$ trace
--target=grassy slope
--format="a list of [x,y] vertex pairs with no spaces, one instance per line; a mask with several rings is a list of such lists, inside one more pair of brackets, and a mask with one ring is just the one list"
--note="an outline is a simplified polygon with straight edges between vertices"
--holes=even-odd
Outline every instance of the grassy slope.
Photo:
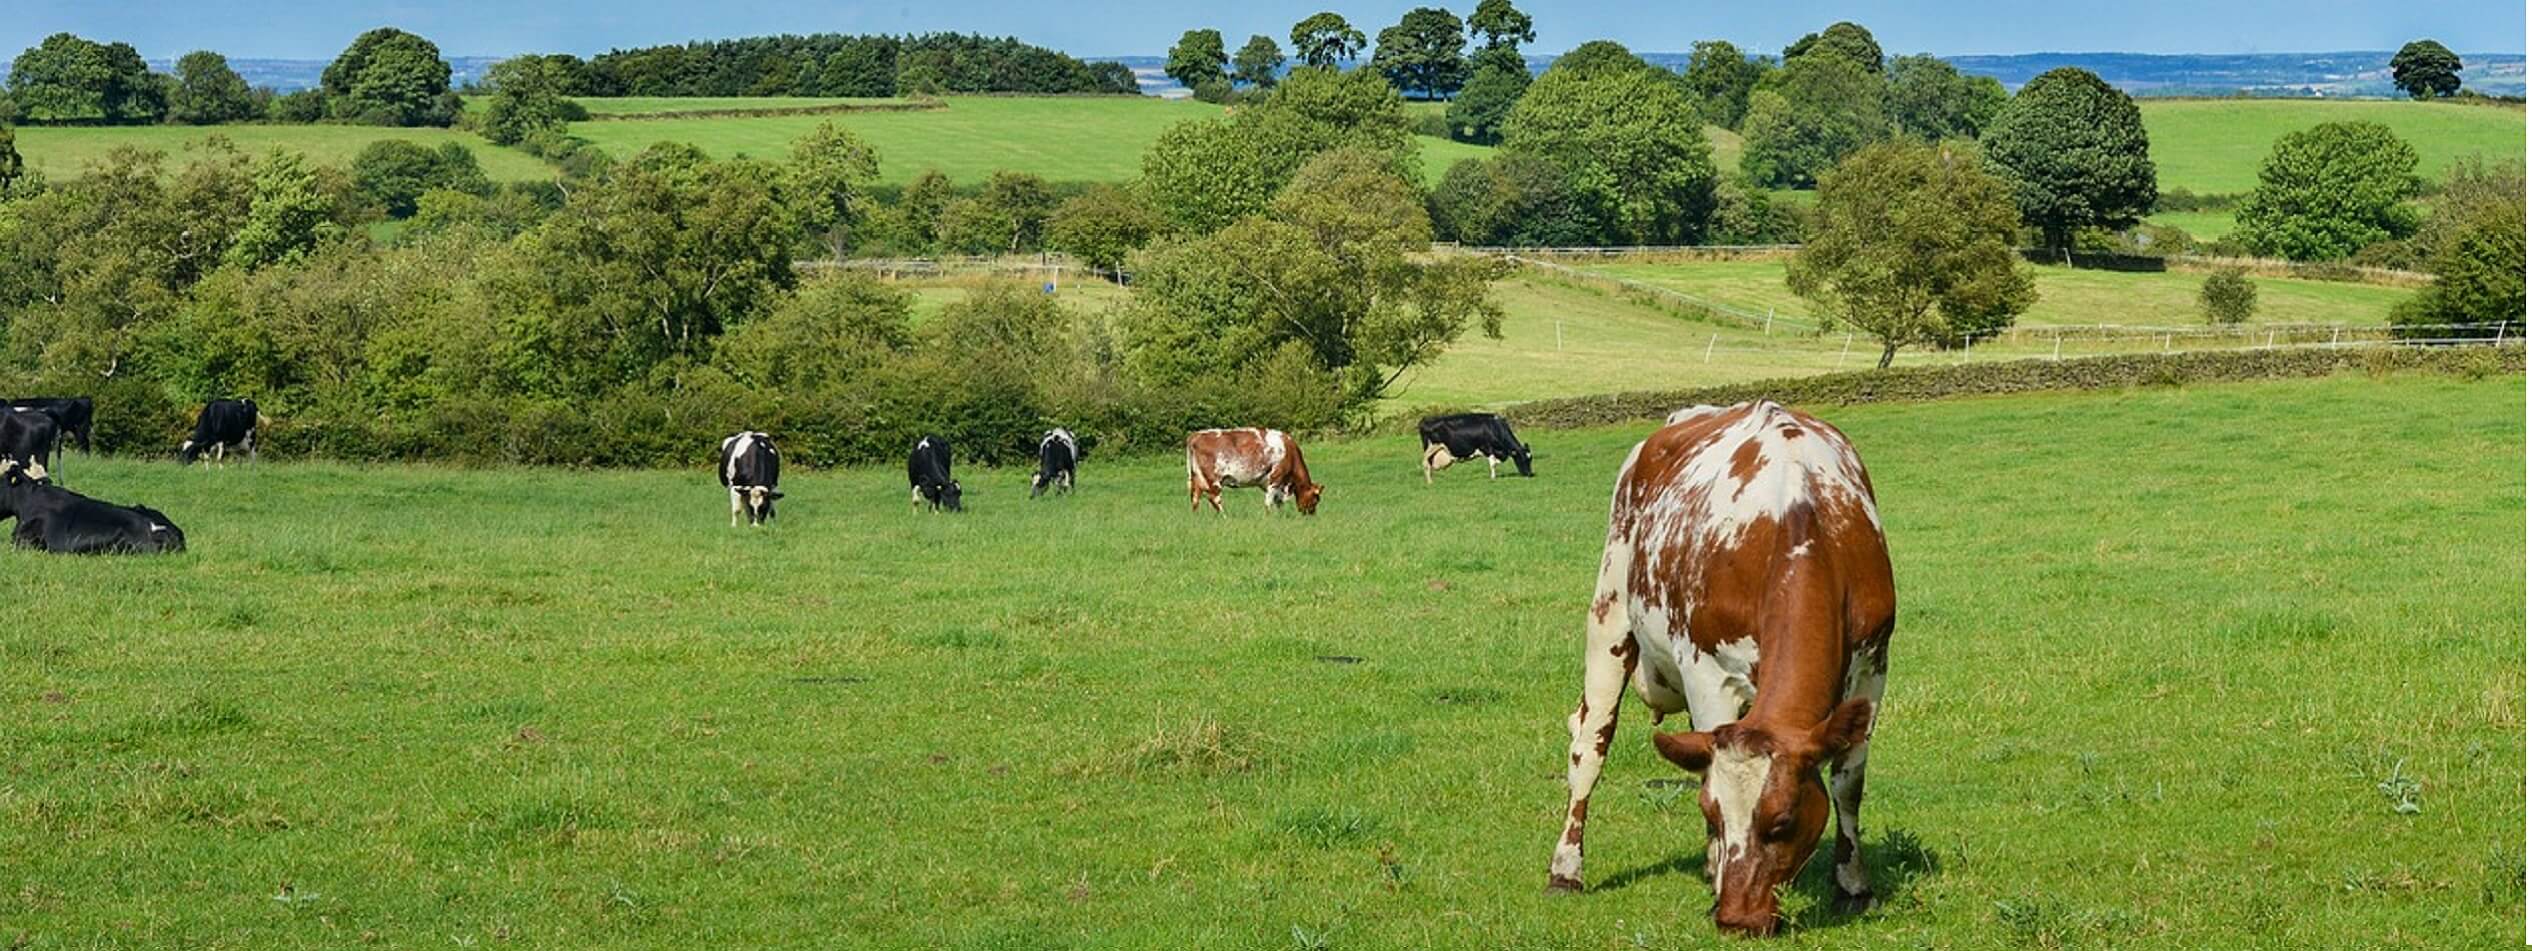
[[2439,179],[2454,161],[2472,154],[2497,158],[2522,155],[2526,139],[2525,113],[2521,109],[2396,101],[2222,100],[2146,100],[2140,103],[2161,188],[2186,188],[2202,194],[2247,192],[2257,184],[2258,169],[2278,137],[2327,122],[2369,121],[2386,124],[2418,151],[2420,175]]
[[114,148],[131,147],[167,151],[180,163],[183,151],[215,135],[226,137],[249,154],[259,154],[277,147],[306,153],[317,164],[344,167],[366,145],[381,139],[402,139],[433,147],[453,140],[470,148],[489,176],[498,182],[549,179],[555,174],[549,165],[522,152],[498,147],[471,133],[445,129],[411,129],[334,125],[232,125],[228,126],[59,127],[31,126],[16,128],[17,146],[28,168],[55,180],[75,177]]
[[[2196,297],[2206,275],[2186,272],[2136,273],[2037,266],[2034,271],[2038,296],[2034,306],[2017,320],[2017,325],[2088,324],[2103,323],[2160,326],[2203,325]],[[1810,307],[1786,288],[1782,261],[1729,261],[1682,264],[1593,264],[1589,270],[1666,287],[1711,300],[1755,310],[1773,307],[1786,314],[1808,314]],[[2358,284],[2263,277],[2254,279],[2260,291],[2256,321],[2282,323],[2380,323],[2387,319],[2391,306],[2413,292],[2402,289]]]
[[[903,100],[883,98],[783,97],[585,97],[576,100],[594,116],[704,111],[764,111],[846,105],[895,103]],[[469,100],[470,108],[477,101]]]
[[[715,155],[781,156],[792,141],[825,121],[835,121],[869,141],[880,153],[884,180],[901,183],[934,166],[962,183],[980,181],[997,169],[1026,170],[1057,181],[1122,181],[1138,174],[1141,154],[1170,124],[1220,113],[1224,107],[1185,100],[1120,97],[951,97],[946,109],[903,112],[607,121],[575,124],[571,131],[621,156],[662,140],[686,140]],[[1428,137],[1417,138],[1429,174],[1436,179],[1452,160],[1485,153],[1484,148]]]
[[[2200,194],[2249,192],[2257,183],[2258,170],[2278,137],[2329,121],[2371,121],[2387,125],[2419,152],[2419,173],[2429,181],[2440,180],[2456,160],[2471,156],[2494,158],[2523,155],[2526,141],[2525,112],[2520,109],[2413,102],[2280,100],[2147,100],[2140,102],[2161,187],[2166,190],[2185,188]],[[2180,228],[2201,239],[2217,239],[2233,230],[2233,212],[2187,212],[2155,215],[2154,222]]]
[[[0,552],[23,620],[0,633],[0,918],[37,944],[247,947],[511,943],[578,946],[1264,947],[1322,938],[1340,947],[1679,946],[1709,942],[1699,818],[1631,701],[1597,802],[1585,897],[1537,895],[1562,806],[1563,723],[1579,678],[1575,650],[1614,465],[1641,428],[1531,433],[1543,477],[1491,484],[1463,469],[1425,488],[1402,439],[1312,446],[1313,471],[1332,486],[1320,518],[1266,520],[1240,495],[1229,518],[1187,516],[1175,460],[1090,461],[1076,498],[1029,505],[1022,471],[968,472],[969,516],[909,518],[893,472],[794,475],[777,530],[728,531],[721,492],[699,472],[449,471],[276,464],[204,474],[155,463],[71,461],[74,482],[174,512],[197,549],[183,558],[89,561]],[[2493,945],[2522,933],[2523,383],[2343,379],[1868,407],[1834,413],[1874,467],[1903,604],[1865,828],[1885,907],[1860,920],[1824,915],[1824,862],[1794,887],[1792,947]],[[2394,766],[2425,783],[2421,815],[2399,816],[2376,788]]]

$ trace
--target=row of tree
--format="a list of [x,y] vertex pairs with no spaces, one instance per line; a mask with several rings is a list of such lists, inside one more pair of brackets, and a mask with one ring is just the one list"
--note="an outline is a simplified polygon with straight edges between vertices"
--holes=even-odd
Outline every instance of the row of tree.
[[214,124],[262,119],[290,122],[334,121],[397,126],[445,126],[454,123],[463,109],[450,84],[451,70],[436,45],[419,36],[389,27],[363,33],[322,72],[319,87],[285,95],[250,87],[218,52],[196,51],[179,58],[172,75],[152,72],[133,47],[121,42],[99,43],[66,32],[52,35],[13,59],[0,102],[0,121],[37,124]]
[[[1442,7],[1418,7],[1405,12],[1397,24],[1380,30],[1368,66],[1402,93],[1429,100],[1456,96],[1482,76],[1494,81],[1516,74],[1524,85],[1530,74],[1518,46],[1535,40],[1533,20],[1506,0],[1481,0],[1466,20]],[[1205,101],[1227,101],[1243,90],[1261,91],[1274,85],[1287,59],[1273,38],[1255,34],[1234,54],[1228,53],[1220,30],[1195,29],[1185,32],[1169,51],[1163,71]],[[1295,23],[1288,36],[1300,66],[1332,69],[1358,57],[1369,38],[1337,12],[1322,11]],[[1478,45],[1473,53],[1463,52],[1472,40]]]
[[819,96],[874,97],[944,93],[1139,94],[1132,70],[1113,62],[1088,63],[1066,54],[1006,37],[937,33],[905,36],[823,34],[757,37],[613,50],[582,63],[573,58],[555,61],[572,96]]

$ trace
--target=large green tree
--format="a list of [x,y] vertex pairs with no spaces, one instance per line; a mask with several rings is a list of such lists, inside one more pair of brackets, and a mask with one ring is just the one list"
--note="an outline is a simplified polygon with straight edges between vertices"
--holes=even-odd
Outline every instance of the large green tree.
[[489,71],[487,78],[493,92],[480,119],[480,128],[485,137],[498,145],[516,144],[539,131],[559,131],[575,119],[586,118],[586,110],[569,98],[573,84],[569,67],[549,56],[525,55],[497,62]]
[[2387,126],[2371,122],[2328,123],[2280,137],[2263,163],[2257,185],[2237,215],[2234,236],[2258,253],[2300,260],[2324,260],[2344,257],[2377,242],[2406,236],[2416,229],[2416,216],[2406,203],[2418,191],[2417,152]]
[[1501,312],[1486,297],[1486,287],[1502,266],[1489,258],[1426,256],[1431,233],[1416,189],[1383,153],[1340,148],[1313,157],[1276,196],[1266,214],[1249,216],[1214,234],[1154,252],[1136,270],[1136,300],[1127,322],[1130,359],[1143,379],[1166,386],[1260,373],[1283,353],[1298,354],[1344,404],[1359,405],[1381,396],[1405,371],[1433,360],[1472,323],[1499,335]]
[[1385,155],[1406,176],[1413,176],[1417,152],[1402,99],[1382,77],[1370,71],[1339,72],[1320,67],[1292,71],[1263,101],[1225,115],[1183,122],[1168,128],[1142,156],[1143,185],[1154,204],[1175,226],[1196,233],[1210,232],[1263,209],[1297,169],[1318,153],[1348,145]]
[[23,160],[15,145],[15,130],[6,125],[0,125],[0,200],[10,197],[15,184],[24,174]]
[[204,125],[240,122],[255,117],[260,109],[252,89],[220,53],[204,50],[187,53],[175,65],[175,82],[169,97],[168,118],[175,122]]
[[1470,33],[1487,49],[1517,49],[1521,44],[1534,42],[1536,38],[1533,20],[1530,15],[1515,8],[1509,0],[1480,0],[1467,22]]
[[1229,60],[1221,31],[1214,29],[1195,29],[1184,32],[1168,52],[1164,67],[1164,73],[1191,90],[1223,82],[1225,78],[1225,67]]
[[1921,139],[1976,138],[2010,98],[2010,93],[1993,77],[1965,75],[1949,63],[1930,55],[1912,55],[1890,59],[1885,108],[1898,132]]
[[1739,128],[1747,111],[1750,96],[1768,70],[1763,64],[1751,60],[1729,41],[1697,41],[1683,72],[1683,79],[1696,100],[1700,113],[1706,122],[1729,129]]
[[1047,246],[1072,255],[1088,267],[1115,275],[1132,252],[1141,249],[1166,228],[1166,222],[1143,198],[1128,188],[1104,184],[1093,187],[1057,206],[1047,222]]
[[2439,42],[2431,39],[2422,39],[2406,43],[2390,61],[2395,86],[2415,99],[2423,100],[2454,95],[2462,86],[2459,74],[2463,64],[2461,58]]
[[1530,86],[1532,77],[1525,65],[1506,66],[1498,57],[1487,55],[1490,51],[1481,51],[1481,63],[1472,77],[1447,107],[1445,116],[1456,139],[1484,144],[1500,142],[1503,123]]
[[1306,66],[1331,67],[1355,57],[1365,45],[1367,37],[1336,12],[1323,11],[1307,17],[1294,26],[1289,37],[1296,57]]
[[1399,23],[1380,31],[1371,66],[1403,92],[1412,92],[1429,101],[1457,92],[1468,80],[1470,65],[1462,53],[1466,40],[1461,19],[1446,9],[1435,7],[1417,7],[1406,12]]
[[1504,124],[1503,149],[1543,157],[1572,169],[1577,190],[1607,215],[1610,241],[1639,244],[1691,243],[1701,236],[1712,206],[1716,174],[1696,110],[1675,78],[1634,58],[1595,54],[1587,58],[1567,57],[1543,74],[1517,102]]
[[2073,232],[2084,227],[2124,228],[2151,212],[2157,196],[2156,175],[2140,113],[2132,99],[2087,70],[2065,67],[2046,71],[2023,86],[1992,118],[1980,139],[1989,163],[2009,181],[2025,223],[2040,230],[2048,247],[2059,252],[2071,247]]
[[1869,30],[1854,22],[1842,21],[1832,24],[1819,33],[1807,34],[1783,50],[1783,60],[1788,65],[1798,58],[1815,53],[1830,55],[1849,61],[1871,73],[1879,73],[1884,67],[1884,51]]
[[2433,211],[2416,239],[2425,246],[2426,266],[2436,276],[2431,285],[2393,309],[2392,322],[2407,336],[2425,338],[2492,336],[2500,332],[2499,323],[2511,323],[2510,337],[2522,337],[2527,310],[2525,267],[2526,199],[2525,165],[2518,159],[2492,164],[2475,160],[2460,167],[2433,202]]
[[412,217],[422,194],[437,189],[482,196],[491,193],[491,185],[472,152],[459,142],[444,142],[437,149],[406,140],[380,140],[371,143],[354,157],[349,169],[354,186],[365,201],[384,210],[392,218]]
[[832,255],[841,260],[849,249],[851,231],[862,221],[870,190],[879,178],[879,158],[876,150],[846,128],[831,121],[823,121],[814,129],[793,142],[788,162],[783,167],[782,194],[805,229],[821,237]]
[[1745,141],[1741,170],[1751,181],[1764,187],[1807,187],[1846,156],[1890,135],[1890,124],[1882,106],[1886,88],[1879,74],[1868,72],[1846,57],[1817,55],[1792,59],[1753,93],[1740,129]]
[[2006,185],[1959,146],[1892,141],[1868,147],[1843,161],[1821,179],[1815,229],[1787,268],[1787,286],[1810,302],[1822,316],[1882,343],[1880,366],[1888,367],[1899,348],[1912,345],[1957,346],[2006,326],[2035,300],[2033,279],[2013,248],[2020,223]]
[[1279,73],[1285,62],[1284,53],[1271,37],[1253,34],[1234,56],[1232,79],[1256,89],[1270,88],[1277,82]]
[[333,224],[333,207],[315,172],[300,154],[276,150],[257,163],[253,175],[253,190],[246,217],[223,258],[224,264],[249,269],[295,261],[313,251],[321,240],[340,231]]
[[126,43],[100,44],[66,32],[54,34],[20,54],[12,64],[6,88],[21,121],[122,124],[155,122],[165,114],[165,89],[157,75],[151,73],[135,49]]
[[445,126],[454,123],[461,105],[450,87],[451,70],[435,44],[419,36],[393,28],[381,28],[362,34],[321,73],[321,84],[329,114],[336,118],[378,125],[413,126]]

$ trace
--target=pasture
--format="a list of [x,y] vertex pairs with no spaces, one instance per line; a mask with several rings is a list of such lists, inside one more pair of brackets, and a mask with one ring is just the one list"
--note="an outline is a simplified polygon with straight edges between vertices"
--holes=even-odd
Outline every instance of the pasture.
[[[165,559],[70,559],[0,551],[20,621],[0,629],[0,923],[23,945],[167,946],[1608,947],[1711,945],[1694,781],[1652,755],[1642,707],[1630,699],[1594,814],[1584,896],[1539,895],[1563,803],[1564,729],[1612,472],[1643,426],[1530,434],[1542,477],[1489,483],[1465,466],[1423,486],[1411,436],[1308,445],[1313,473],[1330,486],[1320,517],[1269,517],[1238,494],[1227,517],[1189,516],[1177,459],[1089,457],[1078,496],[1028,503],[1025,470],[966,470],[970,515],[911,517],[895,471],[796,473],[773,530],[733,530],[709,472],[474,471],[275,462],[203,473],[152,461],[71,459],[72,486],[162,507],[186,526],[194,551]],[[1832,409],[1871,465],[1897,566],[1902,613],[1864,823],[1883,906],[1862,918],[1828,914],[1824,857],[1793,887],[1789,947],[2448,946],[2511,943],[2523,932],[2524,381],[2352,377]]]
[[[879,152],[883,182],[903,185],[928,168],[936,168],[960,183],[977,183],[999,170],[1026,171],[1053,181],[1124,181],[1139,175],[1141,155],[1171,124],[1221,114],[1225,107],[1186,100],[1109,96],[1046,97],[962,96],[945,98],[941,109],[814,114],[633,119],[573,123],[570,131],[621,157],[659,141],[687,142],[716,157],[743,155],[770,158],[786,155],[792,141],[830,120],[868,141]],[[1435,137],[1417,137],[1429,180],[1437,180],[1450,163],[1488,150]],[[605,100],[582,100],[596,111]]]
[[2418,174],[2430,181],[2440,181],[2455,161],[2474,156],[2494,160],[2525,153],[2526,119],[2523,108],[2378,100],[2231,99],[2144,99],[2139,102],[2161,190],[2187,189],[2200,194],[2246,193],[2256,186],[2259,169],[2278,137],[2328,122],[2372,121],[2388,126],[2419,153]]
[[15,143],[27,168],[55,180],[77,177],[116,148],[126,147],[167,152],[178,165],[186,160],[186,153],[216,136],[225,138],[251,157],[279,148],[304,153],[313,164],[346,168],[365,146],[382,139],[398,139],[434,148],[452,140],[468,147],[493,181],[528,181],[554,178],[554,167],[522,151],[498,147],[472,132],[451,129],[326,125],[242,124],[214,126],[17,126]]

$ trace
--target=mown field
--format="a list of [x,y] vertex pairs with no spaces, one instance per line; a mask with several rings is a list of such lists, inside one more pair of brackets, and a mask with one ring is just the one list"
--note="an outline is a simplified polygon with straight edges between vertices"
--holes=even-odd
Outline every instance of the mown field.
[[[826,121],[836,122],[868,141],[880,154],[882,179],[901,184],[935,167],[959,182],[979,182],[997,170],[1029,171],[1054,181],[1124,181],[1139,175],[1141,155],[1171,124],[1222,113],[1225,107],[1186,100],[1109,96],[1047,97],[948,97],[943,109],[822,115],[718,116],[702,119],[658,118],[575,123],[570,131],[622,156],[662,140],[689,142],[716,156],[745,155],[773,157],[785,154],[791,142]],[[1459,158],[1484,153],[1483,148],[1431,137],[1416,139],[1431,180]]]
[[[2032,268],[2037,299],[2016,321],[2017,325],[2088,325],[2104,323],[2155,326],[2204,325],[2197,295],[2207,275],[2188,271],[2132,272],[2045,266]],[[1807,316],[1812,307],[1786,287],[1784,261],[1749,260],[1676,263],[1577,263],[1590,272],[1652,284],[1732,306],[1763,312],[1772,307],[1783,315]],[[2260,323],[2381,323],[2388,320],[2390,307],[2415,292],[2409,289],[2343,282],[2257,277],[2258,307],[2253,320]]]
[[2185,188],[2200,194],[2249,192],[2256,185],[2259,168],[2278,137],[2328,122],[2368,121],[2387,125],[2418,152],[2420,175],[2439,180],[2455,161],[2472,155],[2493,159],[2523,155],[2526,141],[2525,112],[2519,108],[2395,101],[2259,99],[2225,100],[2145,100],[2139,101],[2161,189]]
[[[1090,459],[1077,497],[1030,504],[1020,471],[968,471],[970,515],[911,517],[894,472],[796,473],[776,529],[733,531],[707,472],[446,471],[276,462],[204,473],[153,462],[71,460],[73,485],[163,507],[187,527],[194,551],[161,559],[63,559],[0,551],[20,621],[0,629],[0,923],[24,947],[794,946],[917,947],[1674,947],[1712,944],[1694,787],[1653,756],[1632,700],[1595,808],[1584,896],[1539,895],[1562,804],[1564,728],[1612,470],[1641,427],[1533,434],[1541,478],[1490,483],[1464,468],[1427,488],[1404,437],[1311,445],[1313,472],[1331,487],[1318,518],[1268,517],[1240,495],[1226,517],[1188,515],[1175,459]],[[1874,470],[1903,604],[1864,831],[1885,904],[1862,918],[1828,914],[1824,859],[1792,887],[1789,947],[2492,946],[2523,934],[2524,383],[2352,376],[2314,381],[1863,407],[1832,412]]]
[[316,164],[347,168],[363,147],[382,139],[400,139],[431,147],[454,141],[467,146],[494,181],[528,181],[555,177],[553,167],[519,150],[496,147],[472,132],[447,129],[408,129],[337,125],[282,125],[248,124],[205,127],[172,125],[117,127],[22,126],[15,129],[17,148],[27,168],[55,180],[77,177],[116,148],[127,147],[167,152],[178,165],[185,161],[185,152],[216,136],[224,137],[251,156],[279,148],[303,153]]

